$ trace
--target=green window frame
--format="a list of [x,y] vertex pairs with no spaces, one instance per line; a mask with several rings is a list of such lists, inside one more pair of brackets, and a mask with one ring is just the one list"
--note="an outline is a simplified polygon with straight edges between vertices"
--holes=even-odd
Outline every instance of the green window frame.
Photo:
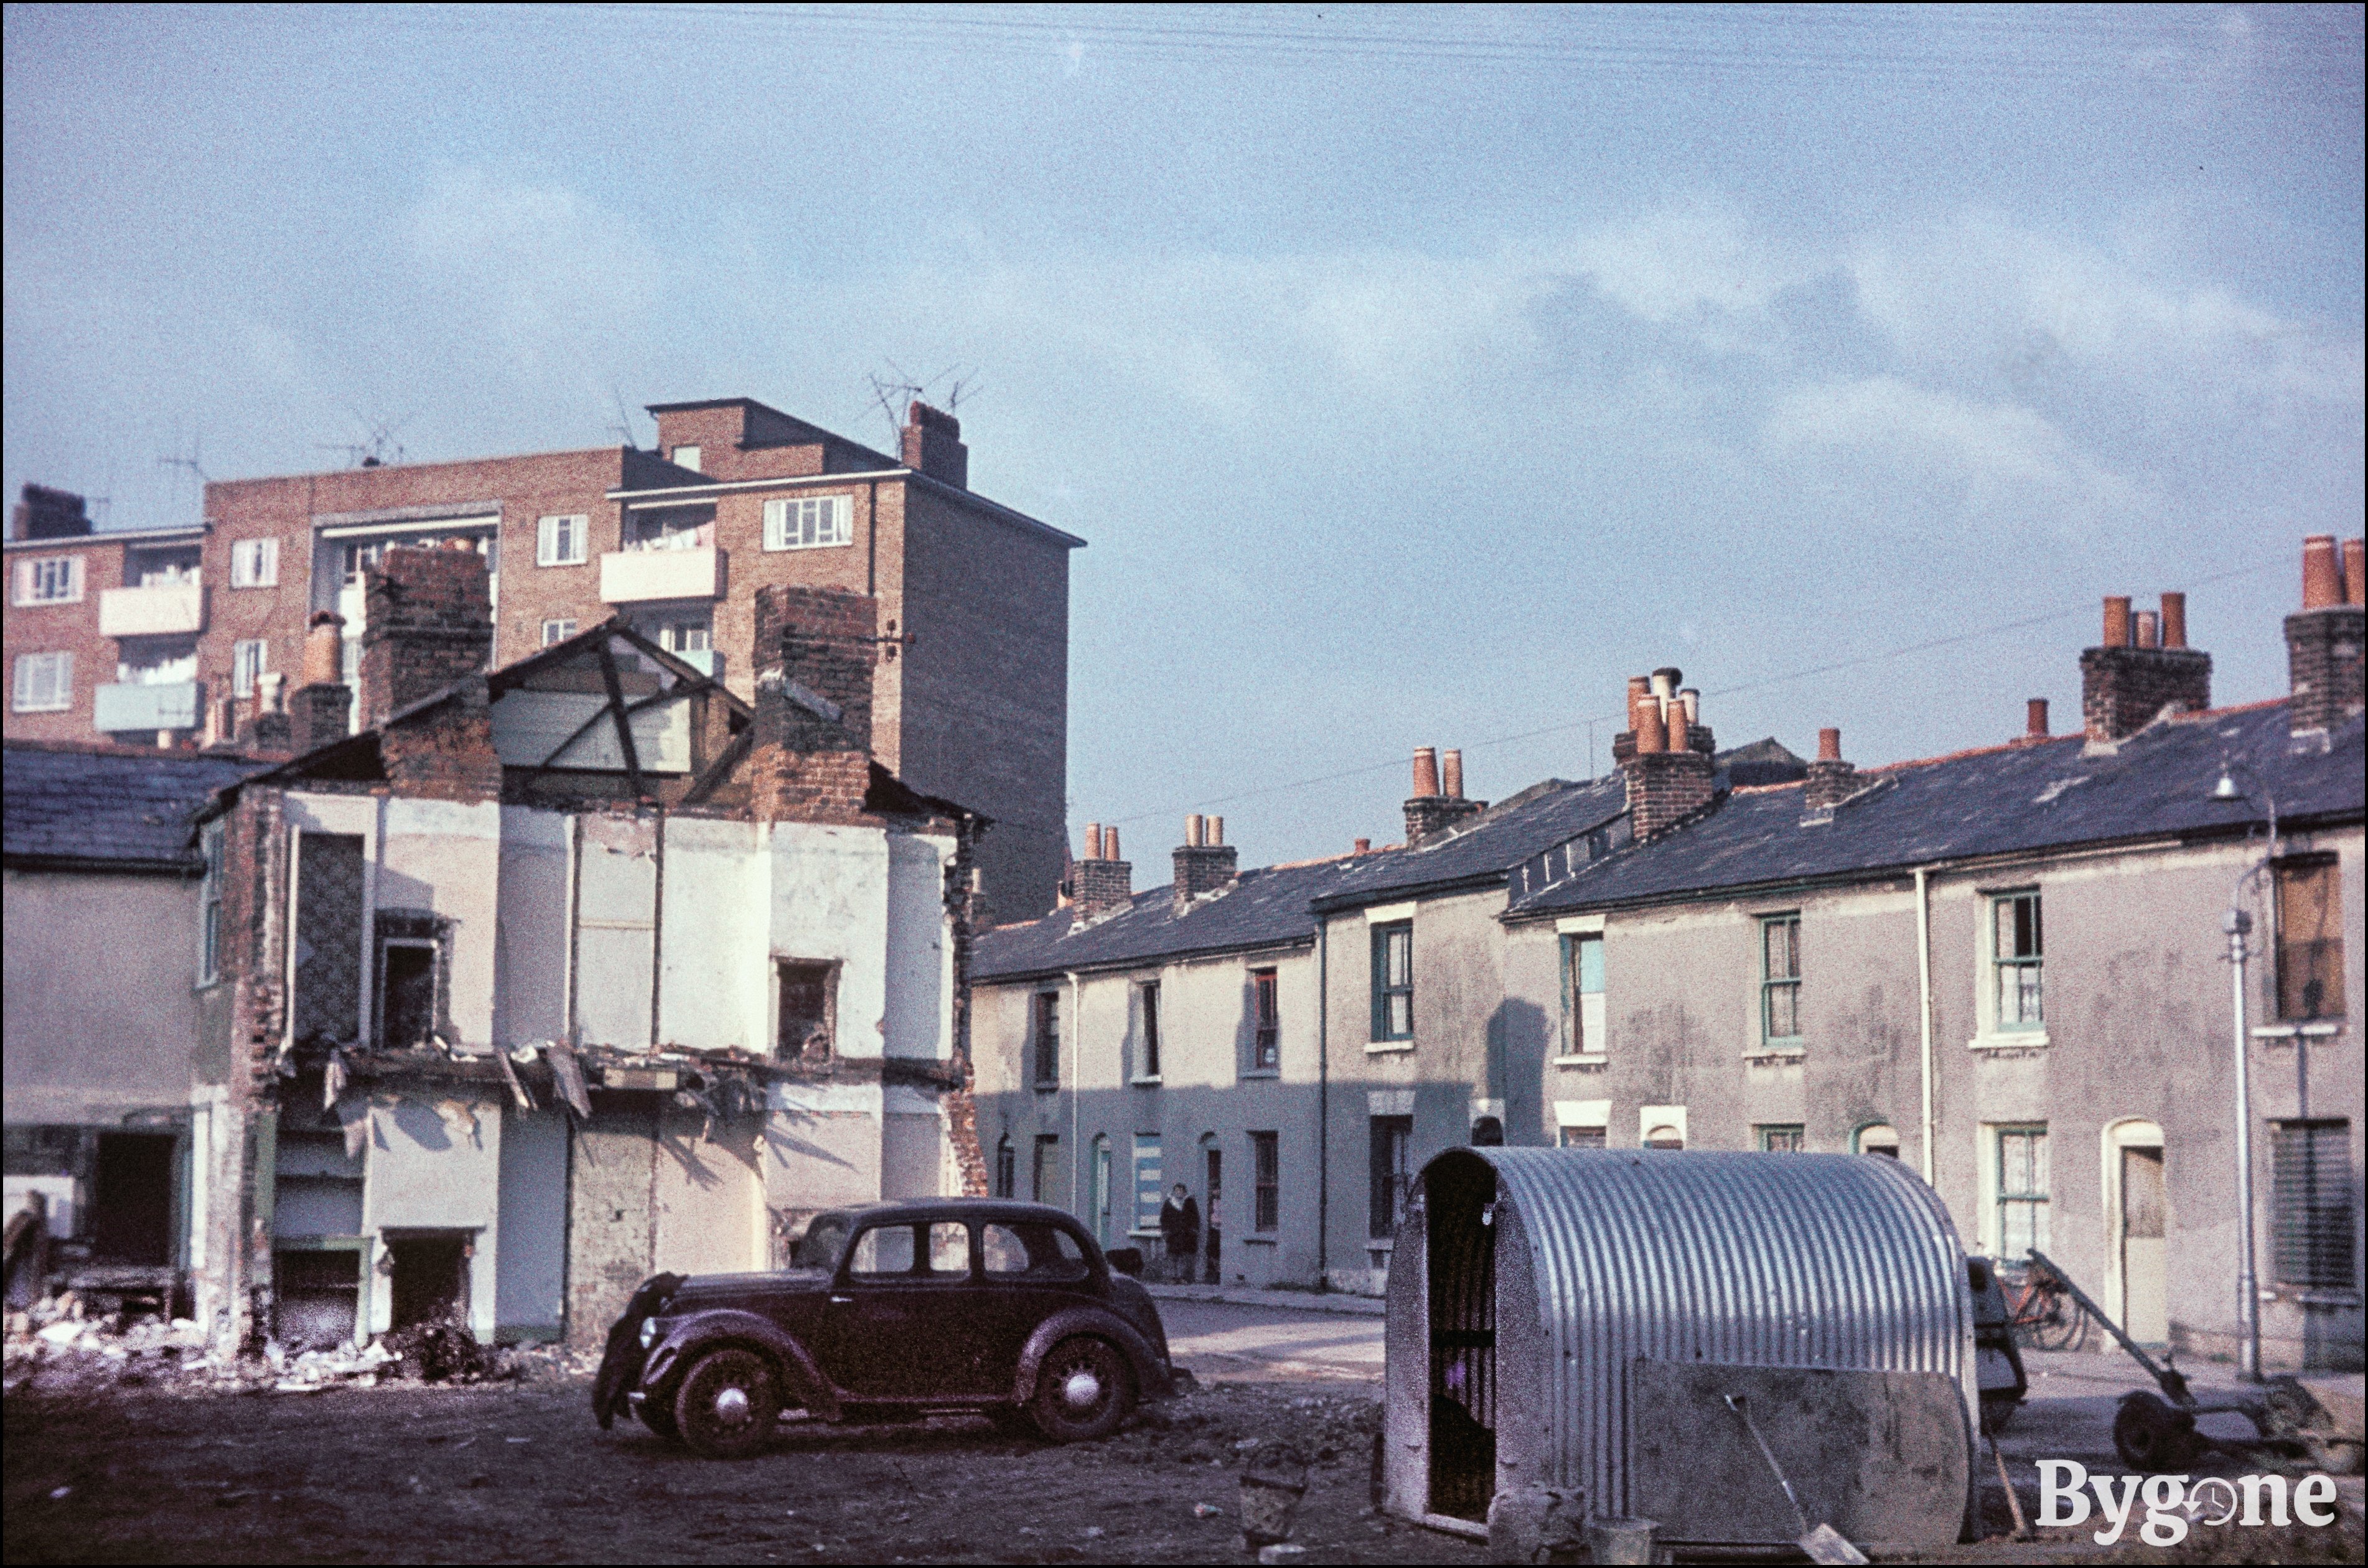
[[1372,932],[1372,1039],[1376,1041],[1411,1040],[1414,1036],[1412,1015],[1412,921],[1399,921],[1373,926]]
[[1801,1124],[1761,1124],[1755,1129],[1757,1146],[1761,1153],[1802,1153],[1805,1148],[1804,1129]]
[[1999,1257],[2017,1261],[2032,1249],[2045,1251],[2051,1247],[2049,1220],[2052,1185],[2047,1126],[2044,1122],[1997,1127],[1994,1149]]
[[1803,1038],[1799,1014],[1801,978],[1800,948],[1800,915],[1795,912],[1761,917],[1759,926],[1762,964],[1762,1012],[1763,1041],[1769,1044],[1795,1044]]
[[1272,1131],[1252,1131],[1247,1134],[1253,1154],[1254,1178],[1254,1230],[1257,1234],[1271,1234],[1279,1230],[1280,1202],[1280,1162],[1279,1133]]
[[2044,1028],[2043,984],[2044,936],[2041,896],[2035,889],[1999,894],[1992,898],[1992,957],[1995,974],[1995,1028],[2001,1032],[2035,1031]]
[[224,870],[224,827],[220,822],[207,826],[201,836],[203,872],[199,984],[212,984],[219,979],[222,941]]
[[1033,1010],[1034,1016],[1034,1086],[1041,1089],[1057,1087],[1059,1082],[1060,1043],[1059,992],[1043,991],[1034,994]]
[[1272,967],[1251,971],[1254,1025],[1250,1066],[1252,1072],[1272,1073],[1280,1070],[1279,971]]

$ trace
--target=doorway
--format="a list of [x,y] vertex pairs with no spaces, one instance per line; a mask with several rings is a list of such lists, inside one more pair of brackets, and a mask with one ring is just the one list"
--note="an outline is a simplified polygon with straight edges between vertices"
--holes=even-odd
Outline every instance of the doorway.
[[98,1134],[91,1235],[94,1258],[104,1262],[151,1267],[167,1266],[173,1262],[173,1187],[176,1139],[172,1134],[111,1133]]
[[2121,1149],[2120,1220],[2124,1330],[2140,1344],[2168,1344],[2166,1207],[2167,1199],[2162,1147],[2124,1144]]
[[1207,1199],[1204,1220],[1206,1281],[1212,1284],[1223,1284],[1222,1239],[1222,1152],[1212,1134],[1204,1139],[1204,1150]]
[[472,1233],[465,1232],[429,1232],[385,1238],[392,1271],[390,1331],[429,1323],[450,1323],[465,1327],[469,1321],[468,1261],[473,1250]]
[[1435,1163],[1423,1177],[1426,1208],[1429,1350],[1429,1512],[1482,1522],[1496,1489],[1496,1356],[1494,1255],[1497,1181],[1495,1168],[1477,1159]]

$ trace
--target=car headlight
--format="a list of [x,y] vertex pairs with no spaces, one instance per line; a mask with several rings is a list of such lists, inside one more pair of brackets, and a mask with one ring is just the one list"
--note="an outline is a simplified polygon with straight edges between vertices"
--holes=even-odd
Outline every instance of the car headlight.
[[653,1317],[645,1317],[641,1323],[638,1333],[640,1346],[646,1351],[653,1346],[657,1336],[656,1320]]

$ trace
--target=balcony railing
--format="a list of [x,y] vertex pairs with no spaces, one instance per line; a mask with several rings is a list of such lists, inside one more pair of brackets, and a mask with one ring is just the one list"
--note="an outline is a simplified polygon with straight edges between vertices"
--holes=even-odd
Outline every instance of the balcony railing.
[[107,589],[101,594],[99,629],[103,636],[116,638],[199,633],[205,627],[204,585],[196,581],[156,585]]
[[723,593],[726,551],[713,547],[700,549],[616,551],[601,556],[600,597],[609,604],[621,604],[661,600],[717,598]]
[[199,684],[193,681],[157,685],[114,683],[97,686],[95,692],[94,728],[106,733],[188,729],[199,723]]

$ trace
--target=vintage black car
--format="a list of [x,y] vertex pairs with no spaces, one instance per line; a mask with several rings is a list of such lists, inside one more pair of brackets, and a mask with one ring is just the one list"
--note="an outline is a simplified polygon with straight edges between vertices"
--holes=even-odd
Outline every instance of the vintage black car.
[[[643,1283],[610,1332],[593,1396],[601,1426],[629,1409],[652,1429],[714,1458],[746,1454],[767,1441],[783,1410],[800,1408],[826,1421],[911,1418],[930,1411],[972,1410],[1064,1443],[1110,1434],[1137,1401],[1172,1393],[1177,1380],[1155,1301],[1065,1211],[1035,1203],[937,1199],[865,1206],[816,1215],[782,1272],[683,1277],[663,1274]],[[1114,1260],[1141,1267],[1131,1248]]]

